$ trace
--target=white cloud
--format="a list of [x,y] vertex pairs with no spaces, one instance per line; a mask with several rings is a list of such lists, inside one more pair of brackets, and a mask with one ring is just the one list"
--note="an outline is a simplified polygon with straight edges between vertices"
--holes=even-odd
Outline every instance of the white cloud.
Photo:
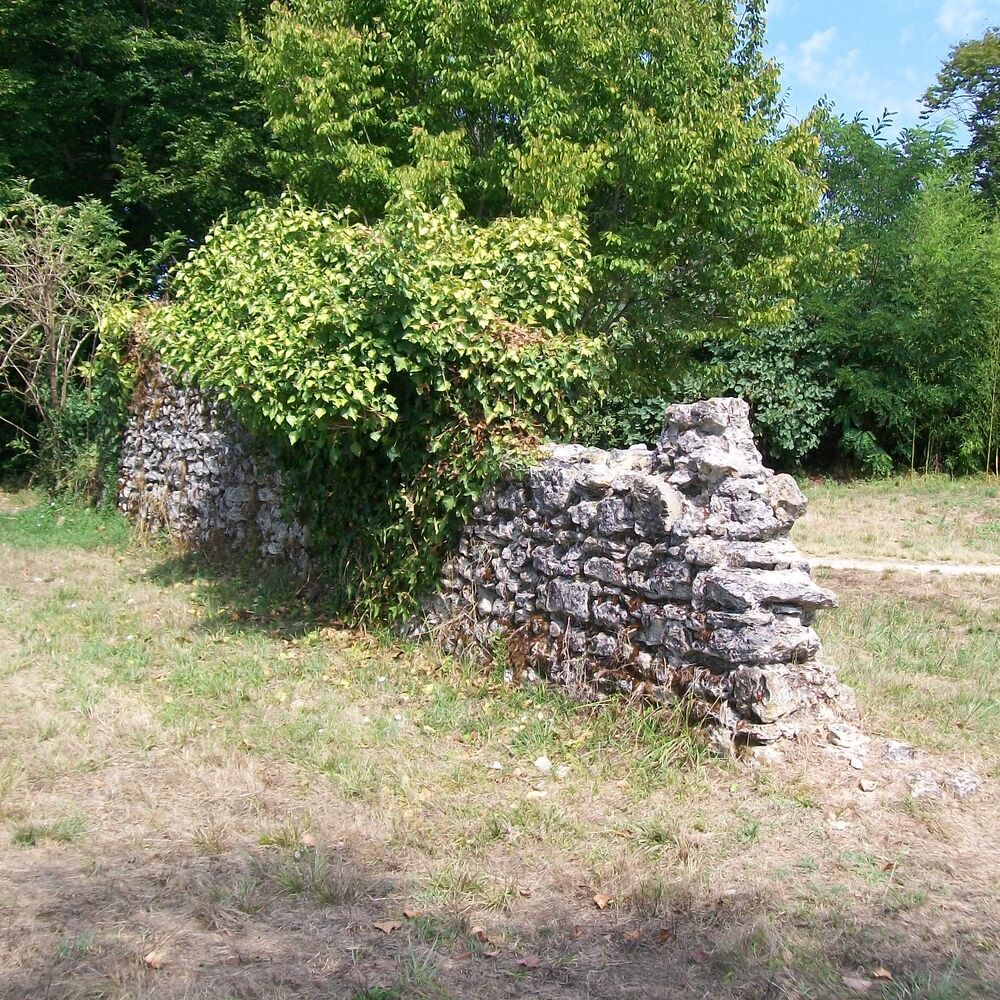
[[795,54],[789,61],[790,67],[803,83],[813,85],[822,82],[828,68],[826,61],[833,41],[836,35],[836,28],[830,27],[821,31],[817,31],[797,47]]
[[793,93],[825,94],[835,102],[837,112],[851,116],[857,111],[867,112],[869,116],[879,116],[884,108],[900,113],[898,120],[906,122],[914,121],[922,108],[919,101],[915,99],[913,85],[907,82],[908,68],[900,67],[898,75],[887,79],[863,67],[861,49],[853,48],[845,52],[836,51],[837,31],[833,26],[812,35],[793,49],[778,45],[776,55],[783,68],[785,79],[792,84]]
[[953,37],[961,36],[967,37],[975,33],[984,26],[988,13],[978,0],[944,0],[937,18],[937,22],[944,32]]

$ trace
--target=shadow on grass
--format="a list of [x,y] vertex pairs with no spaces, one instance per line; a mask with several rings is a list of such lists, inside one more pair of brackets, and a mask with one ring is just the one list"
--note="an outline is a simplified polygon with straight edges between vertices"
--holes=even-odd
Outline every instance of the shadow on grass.
[[184,552],[167,552],[146,571],[145,580],[164,588],[196,582],[204,585],[199,595],[201,627],[212,630],[224,629],[237,633],[263,631],[274,637],[289,639],[298,638],[319,627],[345,625],[327,597],[322,580],[305,579],[291,568],[280,564],[262,565],[251,556],[227,552],[211,552],[199,550]]
[[[0,873],[0,996],[7,1000],[199,998],[342,998],[346,1000],[497,1000],[515,997],[663,1000],[711,997],[723,1000],[778,1000],[795,997],[848,998],[862,993],[887,1000],[960,1000],[1000,995],[1000,981],[979,979],[945,955],[925,947],[919,936],[899,942],[878,922],[812,924],[803,936],[803,916],[772,911],[771,938],[793,933],[799,943],[794,953],[777,958],[778,949],[763,940],[759,916],[769,903],[751,892],[689,902],[686,907],[638,917],[625,911],[586,909],[577,898],[518,901],[510,912],[474,925],[471,915],[450,907],[412,908],[406,876],[391,861],[367,861],[343,845],[252,844],[239,846],[166,838],[152,845],[99,844],[87,852],[21,849]],[[894,981],[853,987],[844,977],[864,980],[877,965],[892,969]],[[1000,928],[983,926],[980,933],[997,936]]]

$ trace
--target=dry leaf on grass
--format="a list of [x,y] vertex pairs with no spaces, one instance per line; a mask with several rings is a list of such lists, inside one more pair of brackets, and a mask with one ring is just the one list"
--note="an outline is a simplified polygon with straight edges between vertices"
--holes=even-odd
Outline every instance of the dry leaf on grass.
[[711,957],[710,953],[702,949],[698,949],[689,953],[689,960],[698,964],[703,964],[709,961]]
[[872,974],[873,978],[877,980],[891,981],[893,978],[892,972],[884,967],[878,967]]
[[413,909],[403,909],[403,914],[404,918],[409,919],[414,919],[419,917],[422,915],[422,911]]
[[595,904],[600,910],[604,910],[613,901],[612,897],[602,893],[597,893],[592,897]]
[[518,961],[516,965],[529,969],[538,969],[541,964],[541,958],[537,955],[528,955]]
[[158,970],[162,969],[165,963],[165,956],[160,950],[152,950],[143,959],[144,964],[149,968],[154,970]]
[[379,930],[388,935],[404,926],[402,922],[393,920],[384,920],[386,921],[373,922],[372,927]]
[[623,936],[625,941],[632,943],[637,942],[641,939],[642,935],[641,930],[636,929],[625,931]]
[[659,932],[659,941],[661,944],[673,941],[675,936],[673,931],[667,928],[662,928]]

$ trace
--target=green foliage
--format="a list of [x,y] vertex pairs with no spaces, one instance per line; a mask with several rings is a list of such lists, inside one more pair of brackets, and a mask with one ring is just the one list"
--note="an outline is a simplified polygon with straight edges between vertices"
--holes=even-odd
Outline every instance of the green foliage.
[[366,220],[379,219],[402,190],[415,190],[430,203],[452,191],[478,222],[536,213],[582,212],[593,251],[582,322],[593,333],[619,332],[615,349],[629,372],[656,384],[664,361],[664,334],[672,330],[725,329],[780,323],[790,318],[796,295],[827,271],[833,256],[831,229],[819,223],[818,145],[809,125],[781,131],[778,71],[762,54],[762,3],[735,6],[728,0],[659,0],[648,2],[577,0],[454,3],[441,0],[293,0],[273,6],[260,39],[246,38],[248,71],[260,82],[277,146],[273,167],[291,188],[316,206],[354,206]]
[[262,0],[215,0],[211,3],[136,3],[131,0],[18,0],[0,5],[0,118],[5,123],[0,139],[0,178],[31,176],[40,195],[66,205],[90,196],[112,203],[134,246],[142,249],[175,230],[197,240],[224,209],[243,204],[246,189],[267,189],[270,183],[263,155],[266,137],[255,89],[242,75],[237,55],[239,19],[259,20],[267,4]]
[[967,471],[984,467],[996,436],[996,402],[990,403],[989,359],[997,355],[994,319],[1000,290],[992,224],[970,190],[948,164],[948,131],[905,130],[897,141],[885,140],[886,120],[869,130],[863,122],[828,121],[824,132],[826,173],[830,186],[825,210],[843,225],[842,247],[857,260],[857,270],[805,299],[803,308],[815,330],[814,336],[835,371],[832,423],[840,428],[840,449],[871,472],[886,473],[896,464]]
[[636,442],[653,443],[659,438],[667,405],[722,395],[738,396],[750,402],[754,428],[760,445],[768,459],[782,466],[798,466],[819,447],[829,426],[835,374],[828,350],[802,319],[779,329],[758,331],[740,338],[718,337],[695,342],[679,371],[671,378],[662,396],[610,398],[586,421],[586,438],[604,447],[625,447]]
[[767,457],[784,466],[799,465],[820,446],[830,421],[835,375],[828,348],[803,319],[779,329],[757,331],[742,340],[721,340],[711,347],[712,360],[726,372],[726,393],[744,398],[751,404],[754,429]]
[[124,254],[119,231],[105,205],[90,199],[68,208],[49,203],[23,187],[0,212],[0,390],[6,398],[2,416],[17,437],[9,446],[40,461],[39,472],[57,486],[97,493],[109,459],[117,451],[115,440],[121,426],[124,392],[115,390],[120,376],[116,365],[102,365],[96,333],[102,312],[109,306],[133,260]]
[[1000,29],[991,26],[980,39],[969,40],[953,46],[934,84],[926,92],[923,99],[929,111],[944,110],[957,117],[969,132],[969,143],[964,152],[971,165],[977,184],[991,203],[995,204],[1000,196],[1000,79]]
[[574,332],[586,283],[587,242],[573,218],[504,218],[484,227],[465,221],[449,198],[434,212],[405,197],[374,227],[284,200],[275,208],[262,207],[238,221],[220,223],[174,277],[171,306],[151,312],[151,341],[168,364],[231,400],[240,417],[275,443],[318,545],[337,569],[340,600],[376,612],[410,608],[432,581],[438,560],[485,484],[542,437],[541,429],[558,433],[573,424],[601,357],[594,339]]

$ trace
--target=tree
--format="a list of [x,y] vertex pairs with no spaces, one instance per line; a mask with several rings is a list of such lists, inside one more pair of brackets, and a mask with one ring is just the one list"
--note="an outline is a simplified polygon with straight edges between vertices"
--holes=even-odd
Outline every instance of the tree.
[[981,39],[965,41],[953,47],[937,78],[936,83],[926,91],[923,99],[929,110],[945,110],[954,114],[970,132],[970,141],[966,151],[972,166],[976,182],[990,201],[995,203],[1000,195],[1000,92],[1000,29],[991,26]]
[[0,118],[5,123],[0,139],[0,178],[31,177],[38,195],[66,206],[89,196],[112,203],[133,247],[143,248],[173,230],[196,240],[224,210],[243,204],[245,190],[269,188],[263,152],[267,140],[256,92],[242,74],[237,45],[240,17],[258,21],[266,5],[264,0],[216,0],[212,3],[166,3],[161,0],[13,0],[0,6]]
[[815,137],[806,125],[782,131],[777,67],[762,56],[763,4],[755,1],[737,8],[728,0],[473,0],[293,0],[273,6],[259,39],[246,38],[248,69],[261,86],[274,139],[273,167],[291,188],[316,205],[339,208],[349,205],[371,222],[408,189],[431,201],[448,191],[461,200],[467,217],[483,223],[509,215],[582,212],[593,251],[584,323],[589,330],[620,335],[634,374],[657,374],[671,354],[663,349],[664,334],[681,329],[730,329],[786,319],[796,295],[814,279],[831,255],[830,231],[816,218],[821,191]]
[[[803,307],[818,340],[834,364],[836,393],[832,413],[839,426],[840,448],[873,471],[888,471],[894,462],[926,467],[941,463],[957,470],[980,469],[990,447],[982,359],[995,355],[993,324],[998,298],[992,224],[948,156],[949,130],[909,129],[890,142],[885,118],[870,129],[859,119],[850,122],[830,118],[824,128],[824,172],[829,186],[824,210],[842,225],[842,247],[857,260],[857,270],[806,298]],[[979,444],[971,429],[974,424],[984,430]]]
[[[56,427],[61,413],[69,405],[74,387],[79,384],[83,364],[89,360],[95,347],[98,318],[128,269],[119,231],[106,206],[95,200],[85,200],[72,207],[56,206],[24,188],[0,215],[0,394],[17,403],[17,411],[27,418],[0,417],[20,433],[36,439]],[[30,428],[41,424],[38,436]]]

